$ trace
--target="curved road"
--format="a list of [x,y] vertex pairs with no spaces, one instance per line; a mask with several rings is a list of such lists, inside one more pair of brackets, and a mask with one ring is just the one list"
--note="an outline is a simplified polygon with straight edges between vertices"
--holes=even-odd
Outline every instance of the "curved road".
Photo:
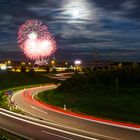
[[93,140],[98,140],[81,134],[80,135],[78,131],[77,133],[71,131],[65,130],[64,130],[56,125],[54,125],[50,123],[29,117],[17,114],[3,109],[0,109],[0,128],[10,132],[21,137],[21,138],[28,139],[33,140],[31,139],[42,140],[88,140],[86,139]]
[[40,140],[47,139],[51,140],[56,139],[54,140],[61,139],[70,139],[68,140],[75,139],[80,139],[78,140],[86,139],[90,139],[97,140],[102,139],[109,140],[113,139],[120,140],[118,139],[129,140],[139,140],[140,138],[140,129],[138,128],[122,126],[123,125],[114,125],[109,123],[97,121],[98,120],[92,120],[84,118],[80,116],[76,116],[71,113],[71,114],[48,107],[47,106],[42,104],[34,99],[35,94],[44,90],[48,90],[57,87],[54,85],[48,85],[50,86],[45,86],[41,87],[33,88],[17,92],[12,98],[13,101],[16,101],[17,106],[21,108],[23,110],[33,115],[37,118],[36,119],[30,118],[32,117],[27,117],[23,115],[19,115],[11,112],[0,109],[0,128],[4,129],[11,132],[26,138],[27,139],[42,139]]
[[[103,122],[96,120],[92,120],[84,118],[80,116],[76,116],[72,114],[65,113],[64,111],[60,111],[46,106],[42,104],[34,99],[35,94],[44,90],[47,90],[52,89],[57,87],[54,85],[48,85],[48,86],[26,89],[22,91],[17,92],[12,98],[13,101],[16,101],[17,106],[21,108],[23,110],[44,121],[47,123],[46,126],[50,126],[56,128],[60,130],[66,131],[71,133],[75,136],[67,134],[64,133],[60,135],[55,133],[55,131],[50,134],[52,136],[58,135],[59,140],[60,139],[64,139],[65,136],[66,138],[70,139],[80,139],[78,140],[85,139],[98,139],[103,140],[101,139],[108,140],[140,140],[140,128],[136,128],[122,125]],[[43,134],[45,133],[45,135],[51,133],[45,130],[42,130]],[[36,127],[32,127],[32,132],[35,128]],[[41,132],[40,134],[41,135],[44,139],[44,134],[43,136]],[[26,134],[26,136],[30,136]]]

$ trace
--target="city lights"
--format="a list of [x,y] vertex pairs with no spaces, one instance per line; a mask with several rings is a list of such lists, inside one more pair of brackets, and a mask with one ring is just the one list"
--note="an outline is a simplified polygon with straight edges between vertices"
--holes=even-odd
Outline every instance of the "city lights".
[[81,60],[75,60],[74,63],[76,65],[80,65],[81,64]]

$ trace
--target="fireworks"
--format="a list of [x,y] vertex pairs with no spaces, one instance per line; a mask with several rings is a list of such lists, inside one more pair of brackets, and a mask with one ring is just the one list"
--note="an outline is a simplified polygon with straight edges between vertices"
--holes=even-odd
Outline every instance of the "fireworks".
[[52,55],[55,52],[56,48],[56,42],[51,34],[50,34],[46,25],[42,24],[42,22],[37,20],[27,20],[24,24],[20,26],[18,34],[18,45],[22,50],[26,56],[27,57],[30,59],[35,60],[45,59]]
[[44,59],[38,59],[40,60],[36,60],[35,64],[40,66],[45,65],[49,64],[48,63],[48,61]]

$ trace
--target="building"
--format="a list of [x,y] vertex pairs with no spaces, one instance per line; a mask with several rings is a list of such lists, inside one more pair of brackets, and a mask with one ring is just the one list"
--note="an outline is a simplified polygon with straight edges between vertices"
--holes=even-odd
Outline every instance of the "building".
[[7,65],[4,63],[0,63],[0,69],[2,70],[6,70],[7,69]]

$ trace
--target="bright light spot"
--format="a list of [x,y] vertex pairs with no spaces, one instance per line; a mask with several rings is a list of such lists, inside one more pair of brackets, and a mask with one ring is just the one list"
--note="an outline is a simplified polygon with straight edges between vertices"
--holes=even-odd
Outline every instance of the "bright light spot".
[[25,65],[25,62],[20,63],[23,65]]
[[55,61],[53,60],[50,62],[53,64],[55,64]]
[[1,66],[1,70],[6,70],[8,68],[5,66]]
[[8,64],[11,64],[11,61],[9,59]]
[[7,68],[12,68],[12,66],[7,66]]
[[64,4],[63,2],[64,6],[63,4],[64,9],[62,13],[62,16],[63,14],[65,18],[66,17],[69,21],[70,22],[87,22],[84,20],[91,20],[94,16],[95,18],[95,10],[96,12],[95,8],[93,8],[90,3],[91,2],[89,2],[86,0],[74,0],[76,1],[68,0],[70,1],[66,1]]
[[[35,40],[31,40],[30,43],[31,46],[34,47],[35,47],[36,43],[36,41]],[[35,49],[36,48],[34,48],[34,49]]]
[[29,39],[34,40],[37,38],[37,34],[34,32],[32,32],[28,35]]
[[0,69],[2,70],[6,70],[7,68],[6,64],[2,63],[0,63]]
[[46,40],[44,42],[43,40],[40,44],[43,48],[43,46],[50,47],[51,44],[50,41]]
[[74,63],[76,65],[80,65],[81,64],[81,60],[75,60]]
[[50,56],[51,55],[54,49],[53,47],[53,43],[52,40],[43,40],[39,39],[33,40],[28,39],[26,42],[25,46],[27,47],[23,49],[26,49],[24,52],[32,58],[32,56],[37,59],[45,58],[47,54],[47,56]]
[[71,14],[72,18],[76,18],[75,19],[79,17],[80,15],[80,11],[77,9],[73,9],[75,10],[71,11]]
[[42,23],[41,21],[35,20],[27,20],[24,24],[19,27],[18,36],[18,44],[20,48],[21,48],[23,52],[28,58],[33,60],[48,59],[56,50],[57,45],[56,42],[53,37],[49,32],[47,26]]

